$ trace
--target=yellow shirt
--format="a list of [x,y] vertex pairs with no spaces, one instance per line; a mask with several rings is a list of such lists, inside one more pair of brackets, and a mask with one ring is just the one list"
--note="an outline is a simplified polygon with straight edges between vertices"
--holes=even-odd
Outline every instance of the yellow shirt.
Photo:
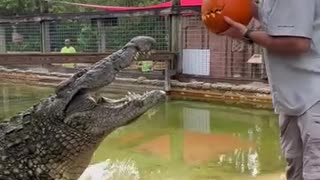
[[71,46],[67,47],[66,46],[61,49],[61,53],[76,53],[76,52],[75,48]]
[[[76,52],[75,48],[71,46],[67,47],[66,46],[62,48],[60,52],[63,53],[69,54],[73,53],[77,53]],[[70,68],[74,68],[75,66],[75,64],[73,63],[66,63],[62,64],[63,67]]]

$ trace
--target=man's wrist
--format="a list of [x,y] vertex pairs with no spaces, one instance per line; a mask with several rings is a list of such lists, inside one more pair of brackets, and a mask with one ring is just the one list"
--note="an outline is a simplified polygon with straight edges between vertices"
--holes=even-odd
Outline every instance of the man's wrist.
[[251,44],[255,43],[254,42],[251,37],[250,34],[255,30],[248,29],[244,32],[243,37],[243,38],[247,43]]

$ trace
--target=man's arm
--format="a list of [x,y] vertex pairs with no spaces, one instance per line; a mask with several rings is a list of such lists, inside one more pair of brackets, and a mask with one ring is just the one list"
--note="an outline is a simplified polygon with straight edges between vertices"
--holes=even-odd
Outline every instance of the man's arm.
[[266,32],[261,31],[257,31],[250,33],[249,37],[256,43],[275,53],[280,53],[286,55],[294,55],[303,53],[307,52],[310,48],[311,44],[311,39],[313,31],[313,25],[315,10],[315,0],[302,1],[300,0],[278,0],[272,5],[270,10],[272,14],[268,14],[266,26]]
[[265,32],[261,31],[255,31],[251,33],[250,34],[250,38],[256,43],[272,52],[281,54],[286,55],[295,55],[304,53],[308,51],[309,51],[311,45],[311,41],[309,38],[303,37],[298,37],[290,36],[292,37],[280,36],[274,37],[269,35]]
[[[315,10],[315,0],[309,0],[305,1],[297,0],[277,0],[272,4],[265,4],[266,6],[263,5],[262,8],[269,8],[265,10],[272,13],[264,14],[266,22],[264,22],[266,26],[264,31],[255,31],[248,34],[247,31],[247,27],[241,24],[234,21],[228,17],[224,17],[226,22],[231,25],[230,29],[220,35],[225,35],[233,38],[240,39],[245,35],[251,39],[257,44],[262,46],[269,50],[282,55],[297,55],[309,51],[311,46],[311,39],[313,35],[313,29]],[[264,1],[266,3],[269,1]]]

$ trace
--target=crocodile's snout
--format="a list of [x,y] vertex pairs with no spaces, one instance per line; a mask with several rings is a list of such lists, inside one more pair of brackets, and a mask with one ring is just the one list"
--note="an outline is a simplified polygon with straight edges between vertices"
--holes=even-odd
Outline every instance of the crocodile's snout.
[[156,44],[156,40],[154,38],[147,36],[138,36],[134,38],[130,41],[130,42],[135,45],[137,49],[141,52],[148,52],[155,49]]

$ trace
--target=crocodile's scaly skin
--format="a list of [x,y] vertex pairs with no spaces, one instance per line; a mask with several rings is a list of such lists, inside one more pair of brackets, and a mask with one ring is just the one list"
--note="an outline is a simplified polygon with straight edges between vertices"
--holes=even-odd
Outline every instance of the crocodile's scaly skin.
[[76,180],[82,173],[88,165],[93,153],[105,137],[117,128],[128,124],[132,122],[149,109],[159,103],[165,97],[165,93],[161,91],[154,91],[148,92],[142,95],[130,94],[122,99],[118,100],[109,99],[101,97],[97,98],[92,95],[96,90],[107,85],[113,81],[118,71],[129,66],[133,60],[139,56],[139,53],[149,52],[155,44],[155,40],[152,37],[140,36],[134,38],[118,51],[98,62],[89,68],[80,71],[72,77],[59,85],[55,94],[42,101],[28,110],[13,117],[8,121],[0,124],[0,180]]

